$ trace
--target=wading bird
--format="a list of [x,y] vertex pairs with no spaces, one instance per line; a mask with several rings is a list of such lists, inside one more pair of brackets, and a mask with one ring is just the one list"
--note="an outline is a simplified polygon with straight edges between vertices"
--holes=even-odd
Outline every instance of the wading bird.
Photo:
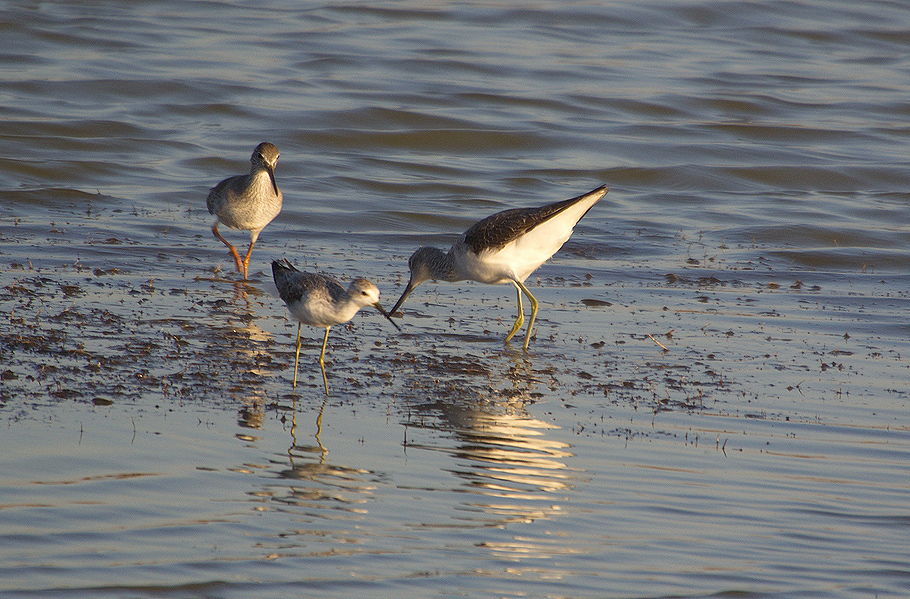
[[[208,211],[217,218],[212,227],[213,234],[229,248],[238,272],[242,274],[245,281],[248,277],[248,267],[253,247],[261,231],[280,213],[282,205],[282,194],[276,183],[274,171],[279,155],[277,147],[270,143],[264,141],[256,147],[250,158],[251,168],[249,175],[239,175],[227,178],[211,189],[207,199]],[[245,258],[241,259],[237,249],[217,231],[219,222],[233,229],[250,231],[250,243]]]
[[390,319],[389,314],[379,305],[379,290],[374,284],[364,278],[357,278],[345,289],[340,282],[326,275],[302,272],[298,270],[286,260],[281,261],[275,260],[272,264],[273,278],[280,297],[285,303],[290,313],[298,322],[295,363],[293,386],[296,387],[299,356],[301,345],[300,332],[302,324],[326,328],[319,359],[326,392],[328,396],[327,378],[324,359],[327,341],[331,326],[350,321],[361,308],[372,305],[398,329],[398,325]]
[[524,283],[527,277],[557,251],[569,239],[576,224],[608,191],[605,185],[577,197],[536,208],[519,208],[506,210],[492,215],[476,223],[446,252],[434,247],[420,247],[409,259],[410,279],[400,298],[389,313],[394,314],[412,291],[422,282],[433,279],[451,282],[470,280],[490,284],[512,283],[517,290],[518,316],[504,341],[509,342],[524,323],[522,292],[531,303],[531,313],[523,348],[527,351],[538,309],[538,302]]

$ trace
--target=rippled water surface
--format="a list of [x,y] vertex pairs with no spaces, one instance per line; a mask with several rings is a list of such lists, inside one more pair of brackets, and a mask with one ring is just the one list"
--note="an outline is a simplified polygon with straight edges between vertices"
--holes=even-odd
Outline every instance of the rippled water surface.
[[[329,3],[141,2],[8,2],[0,5],[0,558],[0,595],[7,597],[477,597],[910,597],[910,177],[907,170],[910,111],[910,7],[900,2]],[[398,333],[372,309],[331,330],[327,359],[329,398],[316,365],[322,332],[305,327],[299,386],[292,388],[296,324],[268,290],[271,259],[286,257],[303,269],[374,280],[389,307],[407,281],[407,258],[418,245],[448,246],[473,222],[498,210],[568,198],[604,184],[611,188],[559,253],[527,280],[541,307],[529,353],[502,342],[516,311],[512,287],[425,282],[405,303]],[[218,180],[247,171],[249,154],[260,140],[277,144],[284,209],[255,245],[248,284],[241,282],[223,245],[212,236],[204,197]],[[222,229],[241,248],[247,236]]]

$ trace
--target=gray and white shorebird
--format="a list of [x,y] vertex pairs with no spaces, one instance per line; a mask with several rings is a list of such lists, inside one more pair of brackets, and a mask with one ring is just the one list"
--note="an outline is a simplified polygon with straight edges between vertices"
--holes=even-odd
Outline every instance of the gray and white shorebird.
[[287,259],[280,261],[276,260],[272,262],[273,279],[280,297],[285,303],[290,313],[298,322],[295,363],[293,386],[296,387],[299,356],[301,346],[300,333],[302,324],[326,328],[319,359],[322,372],[326,395],[328,395],[328,389],[324,358],[328,336],[331,326],[350,321],[361,308],[372,305],[398,329],[397,325],[379,303],[379,289],[371,282],[362,278],[354,279],[346,289],[340,282],[326,275],[300,272]]
[[[248,267],[253,247],[261,231],[280,213],[282,206],[282,194],[277,185],[274,172],[279,156],[279,149],[271,143],[263,142],[256,147],[250,158],[251,168],[249,175],[239,175],[227,178],[210,190],[207,199],[208,211],[217,218],[211,228],[213,234],[229,248],[238,272],[242,274],[245,281],[248,277]],[[250,231],[250,243],[245,258],[241,259],[237,249],[217,231],[219,223],[233,229]]]
[[393,316],[411,292],[421,283],[431,279],[451,282],[470,280],[490,284],[512,283],[517,290],[518,315],[504,342],[509,342],[524,323],[522,292],[531,303],[531,313],[523,348],[527,351],[538,309],[538,302],[524,283],[527,277],[561,248],[571,235],[576,224],[609,191],[605,185],[577,197],[535,208],[519,208],[502,211],[479,221],[469,228],[447,253],[435,247],[420,247],[409,259],[410,279],[401,296],[390,312]]

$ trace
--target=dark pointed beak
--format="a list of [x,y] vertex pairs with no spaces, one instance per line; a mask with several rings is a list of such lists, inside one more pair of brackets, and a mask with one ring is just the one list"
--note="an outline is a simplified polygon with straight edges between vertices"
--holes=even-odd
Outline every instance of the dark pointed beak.
[[407,296],[411,293],[416,286],[413,282],[413,278],[409,280],[409,281],[404,291],[390,312],[390,315],[394,315],[398,310],[405,300]]
[[274,190],[277,197],[279,192],[274,173],[273,166],[267,165],[265,167],[268,173]]
[[389,313],[386,312],[378,302],[373,304],[377,309],[398,331],[402,330],[398,326],[392,319]]

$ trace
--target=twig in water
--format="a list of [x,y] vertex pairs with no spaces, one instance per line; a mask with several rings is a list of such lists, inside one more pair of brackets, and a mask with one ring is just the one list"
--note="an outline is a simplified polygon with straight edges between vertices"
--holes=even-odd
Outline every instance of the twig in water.
[[647,336],[659,346],[666,352],[668,352],[669,351],[667,347],[666,347],[654,338],[651,334],[647,334]]

